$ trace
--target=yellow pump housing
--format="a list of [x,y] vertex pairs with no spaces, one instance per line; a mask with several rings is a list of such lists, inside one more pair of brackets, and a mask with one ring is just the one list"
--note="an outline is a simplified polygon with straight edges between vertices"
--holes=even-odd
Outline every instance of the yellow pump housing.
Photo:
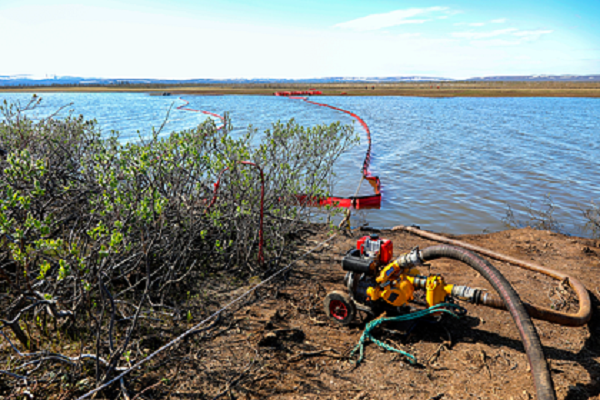
[[401,306],[414,299],[414,286],[412,282],[407,279],[405,275],[400,275],[396,280],[391,282],[383,288],[379,286],[371,287],[367,288],[367,296],[373,301],[383,298],[388,303],[396,307]]
[[[367,296],[371,301],[375,301],[381,298],[390,304],[397,307],[401,306],[414,299],[415,283],[415,279],[420,277],[419,270],[415,268],[409,269],[400,265],[399,261],[395,260],[382,269],[376,279],[377,285],[367,288]],[[451,294],[454,285],[446,285],[444,279],[441,275],[431,275],[426,280],[425,285],[427,306],[431,307],[444,302],[447,296]],[[422,288],[423,281],[418,285]]]
[[396,260],[385,267],[380,273],[376,280],[379,285],[367,288],[367,296],[373,301],[383,298],[387,302],[392,305],[397,307],[401,306],[414,299],[414,285],[410,277],[407,277],[406,272],[410,274],[419,274],[418,270],[413,268],[409,271],[400,265],[398,261]]

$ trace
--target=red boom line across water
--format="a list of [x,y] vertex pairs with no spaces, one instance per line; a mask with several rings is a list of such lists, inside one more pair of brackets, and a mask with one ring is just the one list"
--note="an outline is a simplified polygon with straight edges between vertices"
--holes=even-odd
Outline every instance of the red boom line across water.
[[[312,90],[308,91],[278,92],[273,93],[277,96],[284,96],[293,99],[301,100],[308,103],[319,106],[328,108],[345,113],[357,120],[367,133],[368,145],[367,151],[363,163],[362,171],[363,178],[367,180],[374,188],[375,194],[368,196],[360,196],[340,197],[334,196],[315,199],[307,199],[307,196],[303,195],[298,196],[300,201],[308,201],[312,204],[320,206],[329,205],[348,208],[352,207],[357,208],[380,208],[381,204],[381,183],[379,177],[372,175],[369,169],[370,167],[372,143],[370,129],[364,120],[356,114],[350,111],[322,103],[312,101],[305,97],[295,96],[302,94],[316,95],[322,93],[321,91]],[[212,112],[187,107],[190,103],[180,97],[179,99],[186,103],[176,108],[185,111],[198,112],[215,117],[224,122],[224,117]],[[222,129],[224,125],[220,125],[217,129]]]
[[[379,177],[372,175],[369,169],[371,158],[371,149],[372,145],[370,129],[364,120],[359,116],[353,112],[329,105],[324,103],[320,103],[309,100],[305,97],[296,97],[295,94],[321,94],[321,92],[311,91],[311,93],[285,92],[274,94],[278,96],[285,96],[291,99],[297,99],[311,104],[328,108],[345,113],[356,119],[365,130],[367,134],[368,142],[368,146],[362,169],[363,178],[369,181],[375,191],[375,195],[367,196],[335,197],[336,196],[314,199],[304,195],[299,195],[298,200],[321,206],[326,205],[331,205],[348,208],[353,207],[357,209],[362,208],[380,208],[381,202],[381,185]],[[259,170],[261,178],[261,198],[260,211],[259,234],[259,248],[258,261],[260,265],[264,262],[263,249],[263,225],[264,179],[262,168],[253,162],[247,161],[240,161],[241,164],[253,166]],[[189,102],[181,98],[178,98],[186,103],[177,107],[178,110],[198,112],[218,118],[223,122],[217,129],[221,129],[224,127],[224,117],[208,111],[188,108]],[[215,184],[213,196],[206,210],[207,211],[215,202],[219,188],[222,175],[229,168],[226,168],[219,174],[219,178]]]
[[[375,190],[375,194],[370,196],[333,197],[321,198],[313,202],[319,205],[333,205],[341,207],[368,208],[380,208],[381,202],[381,183],[379,177],[372,175],[369,169],[370,167],[372,143],[370,129],[364,120],[359,116],[353,112],[323,103],[314,102],[305,97],[287,96],[291,99],[297,99],[315,105],[325,107],[348,114],[358,121],[367,133],[368,143],[368,147],[363,164],[362,171],[364,179],[368,180]],[[306,196],[299,198],[305,200]]]
[[197,112],[212,116],[217,118],[220,119],[223,124],[217,127],[217,130],[223,129],[224,125],[224,117],[215,113],[208,111],[196,109],[188,108],[189,102],[179,97],[179,101],[180,100],[186,103],[179,106],[175,108],[178,110],[194,112]]

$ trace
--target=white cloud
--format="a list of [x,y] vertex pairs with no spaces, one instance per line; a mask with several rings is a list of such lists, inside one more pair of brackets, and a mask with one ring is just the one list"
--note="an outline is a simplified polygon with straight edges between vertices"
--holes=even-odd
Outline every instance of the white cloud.
[[512,33],[519,30],[516,28],[508,28],[506,29],[496,30],[488,32],[453,32],[451,36],[458,38],[462,38],[474,40],[494,37]]
[[421,36],[421,33],[403,33],[396,36],[401,39],[405,39],[419,37]]
[[[485,32],[475,32],[471,31],[465,32],[453,32],[452,37],[471,40],[471,44],[479,47],[484,46],[511,46],[533,41],[537,40],[543,35],[552,33],[552,30],[534,30],[522,31],[516,28],[507,28]],[[505,38],[496,38],[501,36]]]
[[479,47],[485,47],[506,46],[512,46],[519,45],[523,42],[520,40],[515,40],[495,39],[492,39],[488,40],[480,40],[472,41],[471,44],[472,45]]
[[423,23],[430,20],[424,19],[410,19],[410,18],[434,12],[439,12],[447,10],[447,7],[431,7],[427,8],[414,8],[402,10],[396,10],[391,12],[379,14],[373,14],[368,16],[345,22],[334,25],[333,27],[360,31],[369,31],[392,27],[399,25],[406,24]]
[[446,19],[449,17],[446,15],[442,16],[437,17],[437,19]]
[[521,31],[513,33],[514,36],[525,37],[538,37],[545,34],[549,34],[553,32],[552,30],[534,30],[530,31]]
[[[452,25],[457,26],[463,26],[480,27],[485,25],[487,23],[483,22],[471,23],[462,22],[458,22],[460,23],[455,23]],[[504,23],[508,20],[504,18],[500,19],[498,19],[490,20],[489,23]]]
[[411,20],[406,20],[401,22],[400,24],[420,24],[426,22],[431,21],[431,19],[409,19]]
[[473,23],[461,22],[460,22],[452,24],[455,26],[467,26],[476,27],[480,27],[485,25],[485,23],[481,22]]
[[[543,35],[552,33],[552,30],[536,30],[522,31],[515,28],[508,28],[506,29],[496,30],[489,32],[456,32],[452,33],[453,37],[471,40],[470,44],[479,47],[512,46],[519,45],[528,42],[534,41],[538,39]],[[505,36],[502,38],[496,38],[499,36]]]

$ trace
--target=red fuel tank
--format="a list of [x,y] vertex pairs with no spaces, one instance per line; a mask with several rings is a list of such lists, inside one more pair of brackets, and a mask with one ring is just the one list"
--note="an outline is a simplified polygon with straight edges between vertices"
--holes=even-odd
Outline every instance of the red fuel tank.
[[357,242],[357,249],[364,255],[366,252],[366,255],[373,256],[378,250],[380,253],[379,260],[382,265],[385,265],[391,262],[393,257],[393,244],[391,240],[385,239],[380,239],[378,234],[372,234],[371,235],[362,237]]

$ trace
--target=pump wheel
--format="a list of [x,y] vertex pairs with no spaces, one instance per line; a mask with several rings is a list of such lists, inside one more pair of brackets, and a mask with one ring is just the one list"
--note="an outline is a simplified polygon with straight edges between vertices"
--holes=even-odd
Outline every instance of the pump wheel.
[[354,320],[356,313],[356,308],[352,300],[348,294],[340,291],[333,291],[326,295],[324,302],[324,311],[328,318],[337,323],[345,326],[350,324]]

